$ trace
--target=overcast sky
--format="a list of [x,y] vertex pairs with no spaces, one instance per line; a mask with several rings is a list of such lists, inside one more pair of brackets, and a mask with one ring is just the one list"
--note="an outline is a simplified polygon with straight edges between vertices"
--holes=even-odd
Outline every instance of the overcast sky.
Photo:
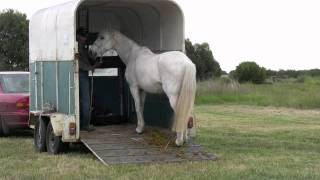
[[[220,64],[223,70],[229,71],[234,69],[241,61],[254,61],[268,69],[303,69],[320,68],[320,0],[177,0],[184,11],[185,17],[186,36],[194,43],[208,42],[213,52],[214,57]],[[1,0],[0,9],[13,8],[27,14],[28,18],[39,9],[69,1],[70,0]]]

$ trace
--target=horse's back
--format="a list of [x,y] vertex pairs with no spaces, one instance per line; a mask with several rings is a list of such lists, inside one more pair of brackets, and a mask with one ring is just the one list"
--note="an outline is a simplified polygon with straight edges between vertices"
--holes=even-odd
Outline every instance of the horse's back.
[[183,74],[184,72],[185,66],[188,65],[193,64],[191,60],[183,53],[179,51],[170,51],[172,52],[168,52],[160,54],[159,60],[159,64],[160,72],[164,72],[176,74]]
[[133,69],[135,76],[131,77],[127,77],[133,82],[130,84],[134,84],[138,83],[139,87],[147,91],[147,92],[156,93],[162,92],[163,89],[166,93],[170,92],[175,94],[179,92],[181,82],[183,78],[186,66],[189,65],[193,65],[192,61],[183,53],[178,51],[174,51],[157,54],[153,53],[147,49],[142,48],[134,64]]
[[[192,61],[183,53],[179,51],[169,51],[171,52],[166,52],[159,55],[161,56],[160,61],[163,61],[163,63],[168,63],[169,65],[172,64],[178,64],[182,66],[186,65],[184,64],[189,64],[191,63],[192,65]],[[167,61],[169,62],[164,62]]]
[[179,93],[181,83],[183,79],[186,67],[187,66],[194,66],[192,62],[184,53],[177,51],[170,51],[172,52],[168,52],[160,54],[159,61],[159,68],[160,76],[162,81],[162,85],[164,89],[164,91],[170,91],[170,93],[174,93],[175,94]]

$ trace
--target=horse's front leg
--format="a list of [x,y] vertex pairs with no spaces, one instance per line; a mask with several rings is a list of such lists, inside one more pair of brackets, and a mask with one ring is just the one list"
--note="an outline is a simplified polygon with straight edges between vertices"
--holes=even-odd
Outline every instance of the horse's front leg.
[[144,129],[145,123],[143,117],[143,113],[145,97],[145,92],[141,91],[138,87],[130,87],[130,90],[133,97],[135,103],[135,107],[137,116],[137,125],[136,132],[138,133],[142,133]]
[[145,124],[143,114],[144,110],[144,106],[145,102],[146,94],[143,90],[140,90],[140,109],[141,117],[141,121],[137,128],[138,129],[137,132],[140,131],[142,133],[144,130]]

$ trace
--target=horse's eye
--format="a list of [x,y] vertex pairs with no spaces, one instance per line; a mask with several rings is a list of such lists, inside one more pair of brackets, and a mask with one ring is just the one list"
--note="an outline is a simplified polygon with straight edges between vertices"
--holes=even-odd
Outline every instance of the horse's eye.
[[101,40],[104,40],[104,37],[100,37]]

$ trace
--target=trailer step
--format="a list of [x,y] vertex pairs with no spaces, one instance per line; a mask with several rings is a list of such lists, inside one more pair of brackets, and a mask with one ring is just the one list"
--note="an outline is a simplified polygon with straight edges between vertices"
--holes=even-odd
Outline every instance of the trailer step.
[[154,128],[148,127],[143,134],[140,135],[135,132],[135,126],[125,124],[127,125],[115,125],[99,127],[95,127],[95,130],[91,132],[81,132],[81,140],[90,151],[105,165],[124,164],[136,164],[159,163],[181,162],[190,161],[199,161],[216,160],[216,157],[208,153],[204,152],[200,145],[195,144],[192,140],[180,147],[176,147],[174,144],[174,134],[164,129]]

